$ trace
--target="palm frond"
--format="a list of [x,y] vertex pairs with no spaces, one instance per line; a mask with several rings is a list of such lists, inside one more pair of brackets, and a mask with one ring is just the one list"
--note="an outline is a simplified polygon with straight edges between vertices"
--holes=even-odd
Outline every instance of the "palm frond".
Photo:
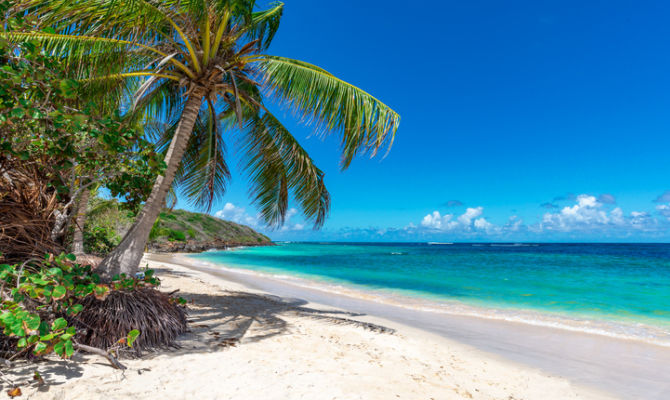
[[138,40],[146,39],[160,35],[164,36],[171,35],[173,28],[175,13],[170,7],[166,7],[163,1],[151,0],[52,0],[48,1],[36,0],[18,0],[19,7],[39,17],[42,26],[54,27],[58,30],[76,34],[123,37],[129,40]]
[[253,13],[249,22],[240,29],[236,36],[246,35],[250,41],[259,40],[261,49],[265,50],[269,47],[279,27],[284,8],[284,3],[280,2],[275,2],[273,7],[267,10]]
[[102,199],[91,207],[86,214],[90,218],[98,216],[104,214],[110,210],[118,209],[118,201],[115,199]]
[[260,208],[262,217],[269,225],[276,226],[283,224],[288,205],[288,194],[291,192],[303,211],[306,218],[313,221],[315,228],[321,227],[325,221],[330,207],[330,196],[325,186],[323,172],[314,165],[313,161],[304,149],[283,125],[269,111],[251,121],[243,135],[242,146],[246,161],[245,170],[250,174],[252,185],[252,199]]
[[[175,177],[173,185],[175,192],[184,195],[189,202],[196,207],[209,211],[213,203],[221,199],[226,190],[227,183],[230,179],[230,171],[225,159],[226,150],[224,141],[219,131],[214,108],[211,104],[202,110],[197,120],[187,148]],[[150,137],[156,140],[157,149],[161,152],[167,151],[179,121],[177,117],[168,124],[152,124],[147,127],[147,131]]]
[[366,92],[333,76],[322,69],[301,61],[281,57],[264,55],[250,60],[259,63],[264,82],[272,93],[307,119],[315,121],[319,127],[327,131],[340,131],[342,135],[342,144],[343,156],[341,165],[343,169],[348,167],[355,156],[360,153],[370,153],[373,157],[380,148],[386,144],[390,147],[399,124],[400,118],[398,114],[386,105]]
[[215,110],[211,107],[207,107],[201,114],[198,120],[188,149],[182,161],[183,172],[181,179],[177,181],[178,189],[191,203],[197,207],[210,211],[213,203],[221,199],[225,192],[227,183],[230,179],[231,175],[225,159],[225,147],[223,139],[218,131]]

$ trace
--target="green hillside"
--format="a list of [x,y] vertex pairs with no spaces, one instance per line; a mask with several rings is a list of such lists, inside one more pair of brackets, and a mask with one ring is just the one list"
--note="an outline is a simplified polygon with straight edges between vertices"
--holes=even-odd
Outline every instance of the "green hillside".
[[[182,210],[165,211],[161,213],[152,230],[148,247],[150,251],[167,252],[198,252],[214,248],[221,249],[233,246],[272,245],[269,238],[246,226],[223,220],[206,214],[189,212]],[[92,196],[87,207],[87,218],[84,228],[84,245],[87,253],[103,256],[113,249],[119,243],[134,221],[134,215],[126,210],[122,209],[115,199],[104,199],[97,196]]]
[[[190,251],[198,251],[197,247],[207,247],[203,249],[214,247],[222,247],[236,245],[260,245],[272,243],[268,237],[257,232],[249,227],[232,222],[223,220],[206,214],[189,212],[182,210],[167,211],[161,213],[155,224],[150,236],[149,248],[159,250],[170,250],[170,248],[181,248],[189,244],[194,248]],[[179,249],[181,251],[190,249]]]

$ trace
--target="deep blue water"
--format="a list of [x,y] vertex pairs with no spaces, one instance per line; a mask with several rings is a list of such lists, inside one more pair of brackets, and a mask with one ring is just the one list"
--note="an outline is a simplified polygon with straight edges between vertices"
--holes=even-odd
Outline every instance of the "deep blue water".
[[276,246],[237,249],[230,251],[208,252],[191,256],[202,260],[274,275],[290,275],[331,284],[346,285],[365,290],[400,294],[416,298],[457,302],[467,305],[512,310],[529,310],[612,321],[639,322],[661,327],[670,327],[670,244],[511,244],[343,243],[280,243]]

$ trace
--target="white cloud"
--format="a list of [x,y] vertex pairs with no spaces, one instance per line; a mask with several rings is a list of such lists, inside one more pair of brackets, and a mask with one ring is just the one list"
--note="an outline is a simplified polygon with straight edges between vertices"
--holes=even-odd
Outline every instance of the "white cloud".
[[[613,235],[627,235],[635,231],[655,232],[662,228],[656,220],[648,212],[632,211],[627,217],[619,206],[609,211],[605,208],[605,204],[593,196],[582,194],[577,197],[577,204],[562,209],[560,213],[546,213],[543,218],[538,231],[582,232],[586,231],[597,232],[604,236]],[[656,206],[659,210],[664,207]],[[670,206],[668,210],[670,216]]]
[[474,226],[476,229],[480,229],[487,230],[494,226],[484,218],[479,218],[474,221]]
[[[453,214],[449,214],[441,215],[439,211],[434,211],[423,218],[421,222],[422,227],[434,230],[443,231],[461,231],[488,230],[492,228],[492,224],[482,217],[483,211],[483,207],[477,207],[475,208],[467,208],[463,214],[457,217]],[[415,228],[411,223],[407,228]]]
[[506,224],[503,228],[503,230],[511,232],[516,232],[520,230],[523,224],[523,220],[518,217],[518,216],[514,215],[512,216],[511,216]]
[[478,207],[474,208],[467,208],[465,213],[459,217],[458,216],[458,220],[462,225],[466,226],[470,226],[472,222],[473,219],[477,218],[483,214],[483,207]]
[[664,204],[656,206],[656,210],[663,216],[669,219],[670,219],[670,205],[666,204]]
[[441,230],[446,230],[450,229],[458,223],[452,221],[453,214],[447,214],[442,217],[439,211],[434,211],[433,213],[425,216],[421,222],[421,226],[434,229]]
[[298,214],[298,210],[296,208],[292,208],[287,211],[285,218],[284,224],[281,228],[281,231],[285,232],[288,231],[300,231],[304,229],[304,224],[300,223],[291,224],[291,218]]
[[[217,211],[214,215],[222,219],[246,225],[256,229],[264,230],[267,228],[259,213],[254,216],[247,213],[245,208],[237,206],[234,204],[229,202],[224,205],[223,209]],[[290,208],[286,213],[284,225],[281,227],[280,231],[302,231],[305,227],[304,223],[293,223],[291,220],[298,214],[298,210],[295,208]]]
[[621,225],[625,224],[625,218],[622,209],[618,207],[615,207],[610,213],[610,217],[613,224],[617,225]]
[[543,217],[541,225],[542,229],[564,231],[569,231],[582,228],[608,224],[610,220],[606,211],[601,209],[603,205],[593,196],[584,194],[577,196],[577,203],[571,207],[567,206],[562,209],[559,213],[545,213]]
[[[448,214],[443,215],[437,210],[423,217],[419,227],[409,224],[404,230],[408,235],[428,237],[447,233],[456,238],[484,238],[491,240],[548,240],[559,238],[582,238],[587,239],[618,238],[626,238],[639,233],[655,237],[669,234],[668,223],[661,221],[648,212],[640,211],[633,211],[627,214],[619,207],[614,207],[615,199],[613,195],[602,195],[598,197],[586,194],[573,196],[573,204],[556,211],[544,213],[537,223],[526,224],[516,215],[511,216],[506,223],[498,225],[485,218],[483,207],[468,208],[462,215]],[[670,222],[670,204],[658,204],[655,209]]]
[[225,204],[223,209],[218,211],[214,214],[215,216],[223,219],[228,220],[241,224],[248,225],[254,227],[259,226],[259,221],[258,214],[254,217],[246,213],[245,209],[241,207],[236,206],[232,203],[229,202]]

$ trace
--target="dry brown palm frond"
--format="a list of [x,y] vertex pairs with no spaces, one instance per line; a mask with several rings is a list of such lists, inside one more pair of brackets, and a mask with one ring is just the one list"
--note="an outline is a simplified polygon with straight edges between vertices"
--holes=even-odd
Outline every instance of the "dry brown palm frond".
[[60,206],[54,189],[47,186],[47,181],[36,166],[30,164],[12,163],[3,158],[0,162],[0,251],[3,257],[0,262],[5,263],[14,263],[33,258],[41,258],[46,254],[59,254],[62,250],[62,245],[51,239],[51,234],[55,219],[55,212]]
[[141,332],[133,347],[137,356],[142,351],[174,346],[174,340],[187,329],[186,314],[184,308],[178,305],[166,294],[154,289],[145,288],[131,291],[119,290],[111,292],[105,299],[100,300],[91,295],[85,298],[80,302],[84,307],[82,312],[73,318],[69,318],[72,325],[82,332],[78,337],[78,342],[91,346],[104,349],[108,349],[112,347],[132,330],[136,329]]

